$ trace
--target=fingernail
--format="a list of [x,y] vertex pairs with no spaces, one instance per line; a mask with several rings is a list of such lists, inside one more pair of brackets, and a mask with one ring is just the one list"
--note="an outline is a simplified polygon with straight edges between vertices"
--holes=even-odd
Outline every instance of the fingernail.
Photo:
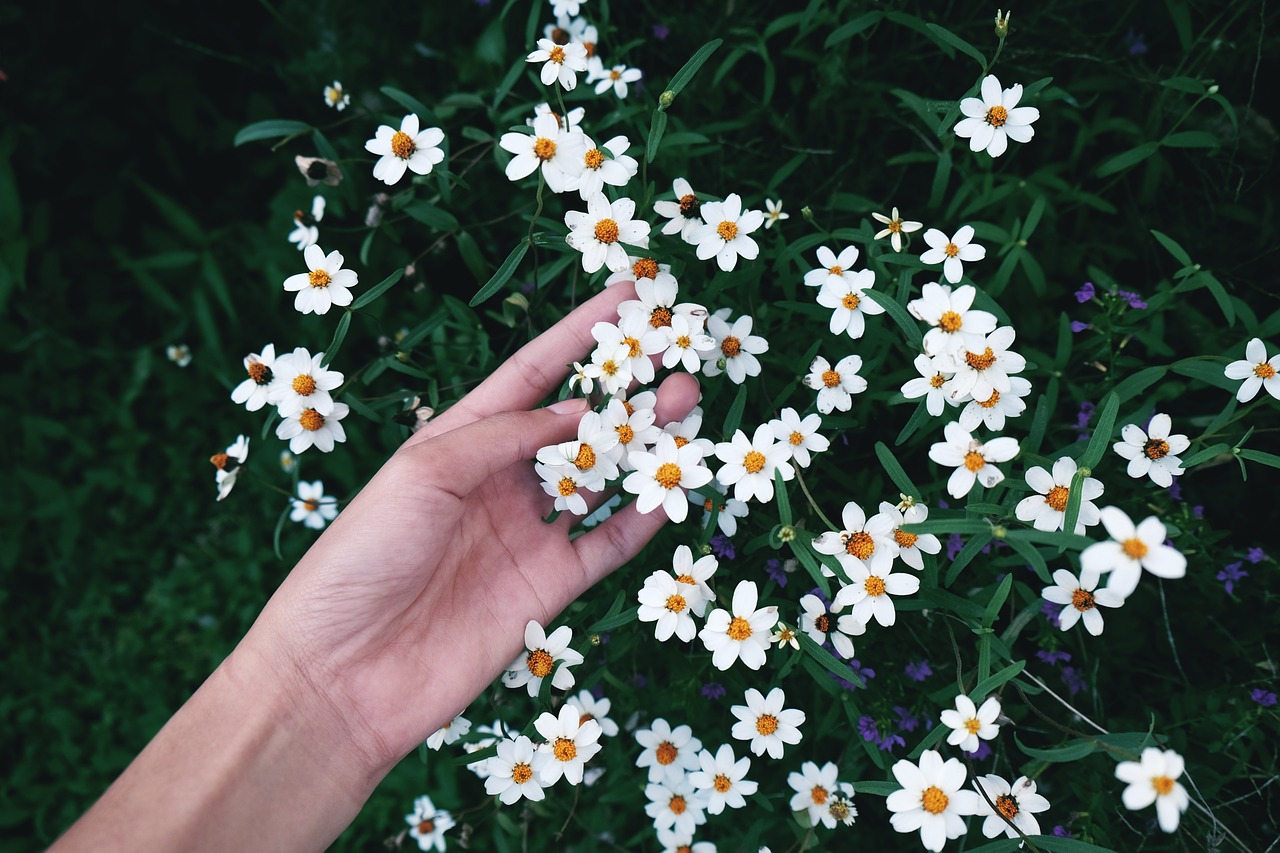
[[560,401],[547,407],[548,410],[557,414],[567,414],[582,413],[588,410],[589,406],[586,400],[579,398],[573,398]]

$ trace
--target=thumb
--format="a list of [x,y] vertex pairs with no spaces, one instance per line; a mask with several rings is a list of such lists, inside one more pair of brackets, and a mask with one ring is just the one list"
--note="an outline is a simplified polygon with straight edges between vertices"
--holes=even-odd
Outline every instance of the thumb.
[[575,435],[581,418],[590,408],[586,400],[570,399],[533,411],[501,412],[444,433],[412,447],[410,452],[426,484],[461,499],[499,472],[518,462],[532,460],[540,448],[570,439]]

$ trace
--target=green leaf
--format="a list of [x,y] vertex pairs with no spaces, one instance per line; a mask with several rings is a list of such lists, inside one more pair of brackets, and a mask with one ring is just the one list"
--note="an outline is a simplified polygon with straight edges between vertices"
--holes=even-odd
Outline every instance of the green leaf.
[[890,794],[902,788],[903,787],[895,782],[871,780],[853,782],[853,785],[855,794],[878,796],[886,797]]
[[908,757],[916,761],[922,753],[940,741],[949,734],[950,730],[947,726],[940,725],[934,727],[912,750]]
[[918,326],[915,321],[901,304],[894,299],[889,294],[872,289],[864,290],[862,295],[871,297],[873,301],[885,308],[889,314],[903,331],[909,346],[917,346],[923,339]]
[[1181,464],[1184,469],[1188,469],[1206,462],[1223,453],[1230,453],[1232,448],[1229,444],[1223,443],[1218,443],[1202,449],[1188,457],[1182,460]]
[[972,58],[985,70],[987,66],[985,56],[976,47],[945,28],[933,23],[927,23],[926,27],[934,35]]
[[632,622],[637,621],[638,617],[638,606],[627,609],[615,615],[603,618],[591,626],[588,630],[589,634],[599,633],[616,629]]
[[1227,362],[1225,358],[1213,356],[1200,356],[1180,360],[1170,366],[1173,371],[1179,374],[1222,389],[1234,392],[1239,388],[1239,382],[1225,378],[1224,369]]
[[1075,531],[1082,501],[1083,483],[1085,478],[1083,473],[1078,467],[1070,482],[1068,501],[1065,509],[1062,529],[1066,531]]
[[824,43],[824,50],[850,39],[879,22],[883,17],[883,12],[873,11],[864,14],[838,27],[830,33]]
[[1026,746],[1015,733],[1014,737],[1016,745],[1027,756],[1051,763],[1076,761],[1093,753],[1098,747],[1097,742],[1092,740],[1078,739],[1066,746],[1043,749]]
[[805,632],[797,632],[797,638],[800,642],[801,650],[830,672],[847,681],[857,684],[865,684],[864,680],[823,647],[817,644]]
[[1107,396],[1103,403],[1098,421],[1088,445],[1079,462],[1079,467],[1093,468],[1101,461],[1109,445],[1119,407],[1119,398],[1113,390]]
[[1026,665],[1026,661],[1017,661],[979,682],[968,696],[976,703],[982,702],[986,696],[1022,672]]
[[1185,267],[1189,267],[1193,265],[1190,255],[1176,241],[1159,231],[1152,229],[1149,231],[1155,239],[1177,260]]
[[402,212],[438,231],[445,232],[452,232],[459,228],[459,222],[454,215],[425,200],[419,200],[407,205]]
[[486,284],[474,295],[468,305],[474,307],[483,302],[506,283],[513,275],[530,247],[529,243],[526,238],[514,247],[506,258]]
[[330,344],[326,349],[324,358],[321,363],[321,367],[329,365],[340,348],[347,334],[353,314],[351,310],[345,310],[339,320]]
[[778,503],[778,507],[780,520],[783,525],[792,525],[792,513],[788,495],[785,483],[783,479],[781,470],[775,470],[775,493]]
[[823,574],[819,563],[807,545],[799,537],[790,543],[792,552],[809,573],[816,586],[822,591],[823,596],[829,598],[831,594],[829,579]]
[[747,386],[741,385],[738,390],[725,419],[723,431],[723,437],[725,441],[730,441],[740,425],[746,402]]
[[883,442],[877,442],[875,446],[875,453],[891,479],[901,492],[910,496],[920,497],[921,493],[901,466],[892,452]]
[[1134,148],[1116,155],[1105,162],[1096,170],[1096,177],[1105,177],[1135,166],[1148,158],[1158,150],[1160,143],[1148,141],[1141,144]]
[[282,532],[285,522],[291,513],[292,505],[292,501],[287,501],[279,517],[274,530],[273,537],[273,548],[277,559],[284,561],[280,543]]
[[437,121],[433,112],[422,102],[402,91],[385,85],[379,89],[383,94],[414,114],[424,123],[429,122],[434,125]]
[[983,627],[991,627],[994,623],[1011,590],[1014,576],[1009,572],[1003,579],[985,608],[982,620]]
[[257,122],[246,126],[236,133],[233,142],[233,147],[238,147],[248,142],[274,138],[291,136],[308,132],[312,129],[310,125],[304,122],[292,120],[275,119]]
[[1239,456],[1245,459],[1267,465],[1271,467],[1280,468],[1280,456],[1252,449],[1241,449],[1237,452]]
[[1206,285],[1230,327],[1234,325],[1235,313],[1231,298],[1217,278],[1210,273],[1204,272],[1201,277],[1205,280]]
[[1142,370],[1128,377],[1114,387],[1112,391],[1122,403],[1140,394],[1152,385],[1159,381],[1164,377],[1168,370],[1167,366],[1154,366]]
[[944,583],[947,587],[953,583],[960,573],[994,537],[990,530],[981,533],[975,534],[964,546],[948,568]]
[[1216,135],[1207,131],[1192,131],[1177,131],[1164,137],[1160,143],[1163,147],[1182,148],[1204,148],[1215,149],[1221,146],[1221,142]]
[[662,109],[655,109],[653,115],[646,148],[646,162],[652,163],[658,152],[667,124],[667,115]]
[[674,76],[666,89],[675,95],[679,95],[702,66],[723,43],[723,39],[717,38],[703,45]]
[[1011,539],[1006,535],[1005,540],[1009,547],[1025,559],[1041,580],[1047,584],[1052,584],[1052,579],[1046,561],[1034,544],[1017,538]]
[[351,306],[352,311],[360,309],[376,300],[403,277],[404,268],[396,270],[382,281],[356,299]]
[[1074,550],[1083,550],[1094,542],[1087,537],[1082,535],[1069,534],[1063,531],[1042,531],[1030,529],[1008,531],[1004,539],[1012,547],[1014,542],[1029,542],[1067,548]]
[[907,524],[903,524],[900,529],[905,532],[920,534],[929,533],[939,534],[962,533],[989,533],[992,525],[983,519],[947,518],[940,519],[935,517],[927,521]]
[[922,399],[908,421],[895,439],[895,446],[900,446],[909,439],[920,426],[930,418],[927,408],[927,402]]

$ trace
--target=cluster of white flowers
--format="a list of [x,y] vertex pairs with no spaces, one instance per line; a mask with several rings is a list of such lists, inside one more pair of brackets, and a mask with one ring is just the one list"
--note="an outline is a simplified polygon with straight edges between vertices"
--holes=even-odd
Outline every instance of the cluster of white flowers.
[[298,454],[313,446],[324,452],[332,451],[336,443],[346,442],[346,434],[341,422],[350,412],[346,403],[336,402],[330,393],[343,384],[344,374],[323,367],[324,353],[311,354],[306,348],[300,347],[277,357],[273,344],[267,344],[260,353],[251,353],[243,359],[247,377],[231,393],[232,402],[245,405],[247,411],[257,411],[269,403],[275,404],[281,422],[276,430],[277,437],[289,441],[291,453]]

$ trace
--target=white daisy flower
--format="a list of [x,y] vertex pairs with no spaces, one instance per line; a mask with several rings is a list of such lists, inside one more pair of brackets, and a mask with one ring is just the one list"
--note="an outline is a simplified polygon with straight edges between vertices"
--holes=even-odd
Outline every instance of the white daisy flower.
[[553,8],[553,14],[557,19],[573,17],[579,14],[581,3],[585,0],[550,0]]
[[664,718],[656,718],[647,729],[637,729],[633,735],[642,748],[642,753],[636,758],[636,767],[647,768],[649,783],[672,785],[683,780],[687,773],[699,769],[698,753],[703,749],[700,740],[692,735],[692,729],[687,725],[679,725],[673,729]]
[[631,145],[626,136],[619,135],[609,139],[600,148],[588,137],[584,138],[584,148],[579,166],[579,183],[578,188],[581,198],[585,200],[596,193],[602,193],[605,185],[620,187],[625,186],[638,172],[638,161],[625,153]]
[[285,473],[292,473],[296,465],[296,458],[291,452],[287,450],[282,450],[278,459],[281,469]]
[[540,73],[540,78],[543,85],[550,85],[557,80],[564,91],[572,91],[577,85],[576,73],[587,71],[587,59],[586,50],[583,45],[571,42],[563,45],[557,45],[549,39],[544,38],[537,41],[537,49],[528,54],[526,61],[530,63],[543,63]]
[[349,414],[349,408],[346,403],[335,402],[331,413],[323,415],[313,408],[306,408],[296,416],[284,418],[275,431],[277,438],[290,441],[289,450],[296,455],[313,446],[326,453],[333,450],[335,443],[345,443],[346,435],[341,420]]
[[1000,431],[1005,427],[1006,419],[1010,417],[1017,417],[1024,413],[1027,407],[1025,399],[1030,394],[1032,387],[1029,381],[1019,376],[1008,377],[1009,387],[1005,392],[993,389],[988,397],[982,400],[971,399],[961,411],[958,420],[962,427],[971,432],[981,424],[993,431]]
[[[538,622],[531,620],[526,625],[524,636],[526,649],[507,667],[502,676],[503,683],[510,688],[526,687],[529,696],[536,697],[540,690],[543,679],[555,671],[551,686],[559,690],[567,690],[573,687],[575,679],[569,667],[581,664],[584,659],[580,653],[569,647],[573,631],[567,626],[560,626],[548,636]],[[556,667],[556,662],[562,662],[560,666]]]
[[703,410],[696,405],[682,421],[672,421],[662,428],[662,431],[672,436],[677,446],[681,447],[691,444],[696,444],[703,449],[704,458],[714,454],[715,444],[711,440],[699,437],[699,433],[703,424]]
[[862,358],[857,355],[850,355],[840,360],[833,368],[825,358],[819,356],[814,359],[804,380],[805,386],[818,391],[816,405],[821,414],[830,414],[833,410],[848,411],[851,407],[853,394],[861,393],[869,387],[865,379],[857,374],[862,366]]
[[662,366],[669,370],[681,365],[688,373],[697,373],[705,358],[717,350],[715,339],[700,330],[700,324],[693,324],[685,315],[674,315],[667,326],[663,327],[662,331],[666,337],[666,348],[662,354]]
[[937,229],[926,230],[922,238],[931,247],[921,255],[921,262],[926,265],[943,264],[944,277],[952,284],[960,282],[963,274],[963,263],[967,262],[971,263],[983,259],[986,253],[985,247],[971,242],[974,236],[974,228],[965,224],[949,239],[945,233]]
[[834,310],[828,326],[832,334],[847,334],[854,339],[861,338],[865,329],[865,315],[878,315],[886,312],[884,306],[865,296],[865,290],[875,287],[874,274],[869,270],[862,270],[855,273],[847,273],[841,277],[829,276],[815,299],[819,305]]
[[898,514],[881,512],[869,518],[857,502],[849,501],[842,510],[842,522],[845,528],[838,532],[825,532],[813,540],[812,547],[820,553],[830,555],[847,554],[869,567],[878,574],[888,570],[899,553],[899,547],[893,536],[895,525],[899,520]]
[[875,234],[874,239],[878,240],[888,236],[894,252],[902,252],[902,235],[912,233],[922,228],[922,223],[914,221],[903,220],[896,205],[889,216],[872,212],[872,218],[887,226]]
[[185,344],[169,345],[166,349],[166,355],[168,359],[179,367],[186,367],[191,363],[192,355],[190,348]]
[[798,651],[800,647],[798,636],[793,628],[783,623],[778,623],[778,630],[772,633],[770,639],[770,644],[777,646],[779,651],[783,651],[784,647],[789,647],[794,651]]
[[662,234],[669,235],[679,233],[686,243],[697,244],[697,237],[704,224],[701,214],[701,201],[685,178],[680,177],[673,180],[673,191],[677,201],[654,201],[654,212],[670,220],[663,225]]
[[304,250],[318,241],[319,233],[317,223],[323,219],[326,203],[324,197],[317,195],[313,199],[310,215],[299,209],[294,212],[295,229],[288,235],[289,242],[295,243],[300,251]]
[[993,390],[1005,394],[1012,390],[1010,377],[1023,371],[1026,365],[1025,357],[1009,349],[1017,335],[1012,327],[999,327],[984,338],[976,348],[963,350],[954,361],[955,373],[943,389],[951,400],[958,403],[970,398],[980,401],[990,401]]
[[646,814],[654,820],[655,830],[670,831],[684,837],[691,838],[697,827],[706,823],[703,795],[697,793],[686,777],[676,781],[647,784],[644,794],[649,801],[645,808]]
[[745,502],[754,498],[764,503],[771,501],[774,495],[774,474],[780,471],[784,480],[790,481],[795,475],[794,467],[790,463],[791,451],[789,442],[779,442],[775,440],[772,427],[766,423],[757,427],[751,439],[740,429],[736,429],[731,441],[718,443],[715,450],[716,457],[725,463],[716,473],[716,481],[725,486],[734,486],[734,498]]
[[710,613],[699,635],[707,649],[713,653],[713,663],[719,670],[726,670],[740,659],[749,669],[758,670],[765,662],[770,632],[778,620],[777,606],[769,606],[757,609],[758,595],[756,584],[752,581],[739,581],[734,592],[731,611],[719,608]]
[[688,837],[668,831],[658,830],[656,834],[658,842],[663,848],[662,853],[717,853],[717,848],[714,842],[706,841],[694,841],[692,837]]
[[[737,519],[746,517],[749,513],[749,506],[746,502],[731,498],[724,498],[716,500],[693,493],[689,493],[688,497],[691,503],[697,504],[703,508],[704,512],[700,525],[705,528],[708,518],[714,507],[718,504],[717,521],[717,526],[725,536],[732,537],[737,534]],[[727,493],[726,487],[713,480],[709,485],[722,495]]]
[[632,380],[631,364],[629,346],[621,344],[613,348],[597,347],[592,353],[590,363],[580,369],[584,393],[589,393],[588,382],[593,383],[598,380],[605,394],[614,395],[624,392]]
[[530,738],[520,735],[512,739],[505,739],[497,743],[497,755],[488,759],[486,766],[485,790],[489,795],[497,795],[503,804],[511,805],[523,798],[536,802],[545,798],[541,777],[532,769],[537,752]]
[[[1027,484],[1037,493],[1022,499],[1016,506],[1016,516],[1019,520],[1031,522],[1037,530],[1050,531],[1063,529],[1072,481],[1077,471],[1077,462],[1069,457],[1061,457],[1054,462],[1052,473],[1039,466],[1034,466],[1028,469],[1025,476]],[[1093,501],[1103,494],[1104,487],[1100,480],[1087,476],[1081,483],[1082,497],[1075,534],[1083,534],[1086,527],[1096,525],[1100,519],[1099,510]]]
[[455,821],[447,811],[437,810],[429,796],[421,796],[414,801],[414,812],[405,816],[405,820],[410,826],[408,833],[417,843],[421,851],[434,850],[442,853],[446,849],[444,833],[455,826]]
[[261,353],[251,353],[245,357],[243,361],[248,377],[233,389],[231,398],[234,403],[244,405],[248,411],[256,411],[262,408],[269,400],[277,380],[274,370],[276,359],[274,345],[269,343],[263,348]]
[[1082,551],[1080,558],[1083,571],[1094,573],[1111,572],[1107,588],[1126,598],[1135,590],[1143,569],[1159,577],[1173,579],[1184,577],[1186,570],[1186,558],[1174,548],[1164,544],[1167,532],[1164,524],[1154,517],[1148,517],[1136,526],[1125,512],[1115,507],[1105,507],[1100,511],[1101,521],[1111,539],[1091,545]]
[[272,383],[269,400],[276,404],[281,417],[295,417],[307,408],[314,409],[323,415],[331,414],[334,404],[330,392],[337,389],[344,381],[344,374],[321,366],[324,359],[324,352],[312,356],[306,348],[299,347],[290,353],[283,354],[276,360],[273,373],[280,378],[278,382]]
[[840,615],[843,605],[833,602],[829,607],[817,595],[806,594],[799,601],[803,611],[800,621],[800,628],[816,643],[820,645],[830,640],[840,658],[849,659],[854,657],[855,651],[851,637],[866,634],[866,624],[859,621],[850,614]]
[[967,97],[961,100],[960,108],[965,117],[955,125],[954,131],[958,137],[968,139],[972,152],[984,150],[993,158],[1005,153],[1009,140],[1026,143],[1034,136],[1034,130],[1030,125],[1039,118],[1039,109],[1032,107],[1016,107],[1024,91],[1020,83],[1002,91],[998,78],[990,74],[983,79],[980,89],[981,98]]
[[976,481],[986,488],[993,487],[1004,480],[1004,474],[993,464],[1010,461],[1019,451],[1018,441],[1010,437],[996,437],[983,442],[977,440],[956,422],[949,422],[944,428],[945,441],[932,444],[929,451],[929,458],[939,465],[955,468],[948,480],[948,494],[957,499],[969,494]]
[[1267,359],[1265,343],[1259,338],[1252,338],[1246,346],[1245,359],[1232,362],[1224,370],[1226,378],[1234,380],[1244,380],[1237,392],[1237,400],[1242,403],[1248,402],[1254,398],[1260,389],[1266,390],[1273,398],[1280,399],[1280,377],[1276,376],[1280,368],[1280,354]]
[[855,823],[858,813],[856,808],[853,804],[854,789],[852,784],[847,782],[840,782],[837,787],[835,794],[829,798],[826,812],[822,818],[823,825],[829,828],[834,828],[837,823],[847,826],[851,826]]
[[[636,404],[614,397],[601,414],[603,427],[614,431],[618,443],[607,451],[622,472],[636,469],[631,455],[640,452],[647,452],[664,433],[654,425],[655,415],[652,408]],[[705,447],[700,444],[694,448],[700,451]]]
[[781,200],[775,201],[769,199],[765,199],[766,212],[765,217],[764,226],[766,230],[770,229],[774,224],[790,218],[789,214],[783,212],[783,204]]
[[822,287],[828,284],[838,285],[842,280],[848,287],[853,287],[857,280],[852,268],[859,255],[859,250],[854,246],[844,247],[837,256],[829,247],[822,246],[817,249],[817,257],[820,267],[807,272],[804,277],[804,285],[811,287]]
[[213,455],[210,460],[215,468],[215,483],[218,489],[217,501],[221,501],[231,493],[240,472],[241,467],[247,458],[249,443],[249,438],[244,435],[239,435],[234,443],[226,448],[223,453]]
[[922,376],[907,381],[900,389],[905,399],[925,398],[926,409],[933,418],[942,415],[947,398],[945,394],[945,384],[954,374],[951,361],[944,356],[933,356],[918,354],[912,362]]
[[585,108],[579,107],[569,109],[565,115],[561,116],[553,111],[549,103],[543,103],[535,106],[533,118],[526,118],[526,126],[533,126],[537,118],[542,115],[550,115],[556,119],[558,126],[567,130],[573,130],[579,128],[585,115]]
[[745,778],[750,768],[750,759],[744,757],[735,761],[733,747],[724,743],[713,756],[707,749],[699,754],[700,769],[689,774],[688,781],[706,797],[706,811],[710,814],[720,814],[726,807],[741,808],[745,806],[745,797],[756,793],[759,784]]
[[634,281],[637,299],[624,301],[618,305],[619,317],[624,318],[634,314],[639,315],[655,329],[663,329],[669,326],[674,315],[683,315],[689,321],[691,328],[702,329],[707,313],[705,307],[694,303],[677,303],[679,285],[671,273],[669,264],[661,264],[651,257],[639,258],[630,255],[631,268],[611,275],[606,281],[606,286],[622,281]]
[[613,428],[605,424],[600,414],[595,412],[586,412],[578,424],[578,440],[541,448],[536,455],[536,461],[552,467],[571,464],[584,474],[598,473],[604,480],[612,480],[618,476],[618,467],[610,454],[618,443],[619,436]]
[[993,740],[999,731],[999,726],[996,722],[1001,712],[1000,703],[994,695],[988,697],[979,709],[967,695],[956,695],[954,709],[944,709],[941,713],[941,722],[952,730],[947,739],[948,744],[959,747],[962,751],[972,753],[978,749],[980,740]]
[[602,60],[599,56],[589,56],[587,59],[587,65],[585,83],[592,84],[604,77],[607,73]]
[[[482,751],[494,746],[502,739],[509,736],[509,732],[509,728],[499,720],[495,719],[491,726],[482,724],[475,727],[474,732],[482,737],[463,743],[464,753],[471,754]],[[479,779],[486,779],[489,774],[489,758],[467,763],[466,767]],[[508,734],[504,735],[505,730]]]
[[658,570],[650,574],[637,594],[639,605],[637,617],[640,622],[655,622],[655,639],[665,642],[674,635],[683,642],[689,642],[696,636],[697,628],[687,596],[689,588],[664,571]]
[[583,491],[599,492],[605,488],[605,481],[598,470],[581,471],[571,463],[549,465],[542,462],[536,462],[534,468],[541,480],[541,485],[547,495],[554,497],[553,509],[557,511],[567,511],[577,515],[587,515],[588,509]]
[[432,750],[438,750],[444,745],[451,745],[469,733],[472,723],[460,714],[426,738],[426,746]]
[[569,131],[561,126],[559,118],[553,113],[548,112],[537,116],[533,121],[533,133],[529,134],[513,131],[502,134],[498,146],[515,155],[506,165],[505,174],[510,181],[522,180],[540,168],[548,188],[557,193],[573,190],[579,186],[580,174],[586,147],[586,138],[577,130]]
[[759,375],[761,368],[756,356],[768,351],[769,346],[766,338],[751,334],[754,319],[748,315],[741,315],[731,326],[719,316],[712,316],[707,319],[707,330],[717,342],[716,349],[704,354],[703,374],[712,378],[723,372],[728,374],[730,380],[737,384],[744,382],[746,377]]
[[646,385],[653,381],[655,374],[650,356],[663,354],[667,344],[667,336],[661,331],[653,327],[643,318],[633,313],[624,318],[619,318],[618,324],[603,322],[595,322],[591,333],[603,351],[611,352],[625,345],[632,377]]
[[574,696],[568,697],[567,703],[578,711],[580,724],[593,719],[600,725],[602,736],[612,737],[618,734],[619,728],[616,722],[610,719],[608,715],[611,709],[611,701],[607,698],[596,699],[590,690],[583,690]]
[[821,824],[833,829],[836,821],[829,816],[827,807],[837,788],[838,767],[833,762],[827,762],[820,768],[813,761],[807,761],[802,764],[800,772],[791,772],[788,776],[787,782],[795,792],[790,801],[790,808],[794,811],[807,811],[810,823],[814,826]]
[[921,523],[927,520],[929,510],[923,504],[913,503],[901,509],[887,502],[880,502],[879,511],[894,518],[893,540],[899,547],[898,557],[909,566],[918,571],[924,568],[921,553],[936,554],[941,551],[941,543],[935,534],[918,534],[900,530],[901,525]]
[[338,514],[336,498],[324,494],[323,481],[317,480],[310,483],[300,481],[297,487],[298,495],[291,500],[293,504],[290,521],[303,523],[306,527],[317,530],[323,529],[328,521],[332,521]]
[[704,555],[694,562],[690,546],[680,544],[673,553],[672,568],[676,581],[681,584],[681,593],[688,603],[691,611],[699,617],[704,616],[707,604],[716,600],[716,594],[710,587],[707,582],[715,573],[719,565],[718,561],[713,554]]
[[706,223],[696,235],[696,254],[701,261],[715,258],[720,269],[727,272],[735,269],[739,255],[746,260],[754,260],[759,254],[758,244],[749,235],[761,227],[764,217],[759,210],[743,210],[740,195],[731,192],[723,202],[706,202],[701,205],[701,214]]
[[345,258],[336,250],[326,255],[318,245],[311,245],[304,250],[304,260],[311,272],[298,274],[288,277],[283,284],[285,291],[297,291],[294,306],[301,313],[314,313],[322,315],[328,312],[332,305],[343,307],[350,305],[353,299],[350,289],[358,284],[358,276],[354,271],[341,269]]
[[334,80],[331,86],[325,86],[323,95],[326,106],[335,109],[339,112],[344,110],[350,103],[350,94],[345,92],[341,82]]
[[1154,747],[1146,747],[1142,752],[1140,762],[1126,761],[1119,762],[1115,770],[1116,778],[1126,783],[1127,787],[1122,794],[1122,801],[1127,809],[1136,810],[1155,804],[1159,824],[1162,830],[1169,834],[1177,830],[1181,815],[1189,807],[1189,794],[1177,780],[1185,770],[1185,762],[1179,754],[1172,750],[1164,750]]
[[399,131],[387,125],[379,126],[373,139],[366,141],[364,149],[380,157],[374,167],[372,176],[388,185],[393,185],[401,179],[407,170],[419,175],[430,174],[434,165],[443,161],[445,152],[439,147],[444,138],[444,133],[440,128],[432,127],[420,131],[419,120],[415,113],[403,117]]
[[612,88],[615,95],[619,98],[625,98],[628,93],[628,84],[633,83],[641,79],[642,73],[639,69],[629,68],[624,64],[613,66],[600,74],[595,89],[596,94],[602,94]]
[[802,738],[799,728],[807,720],[804,710],[784,708],[785,694],[783,689],[774,687],[766,696],[754,688],[748,688],[744,696],[746,704],[731,706],[731,711],[738,720],[732,727],[731,734],[736,739],[750,741],[751,752],[758,756],[768,753],[771,758],[780,759],[783,755],[784,745],[799,743]]
[[628,455],[628,461],[636,469],[623,480],[623,489],[637,495],[636,507],[639,512],[648,513],[660,506],[671,520],[678,523],[684,521],[688,512],[688,503],[683,490],[697,488],[707,484],[712,478],[712,472],[702,464],[702,448],[692,444],[679,448],[670,435],[662,432],[652,452],[633,452]]
[[1042,834],[1035,813],[1047,811],[1051,805],[1048,800],[1036,792],[1036,783],[1024,776],[1018,778],[1012,785],[1000,776],[989,774],[974,780],[974,786],[986,793],[986,798],[979,794],[979,816],[986,816],[981,830],[986,838],[995,838],[1003,832],[1010,838],[1018,838],[1020,829],[1022,834],[1032,836]]
[[896,610],[891,596],[913,595],[920,589],[920,579],[914,575],[892,571],[891,567],[883,570],[873,571],[860,561],[843,553],[835,555],[851,581],[836,594],[833,604],[840,607],[852,606],[851,618],[866,625],[874,618],[882,627],[890,627],[896,622]]
[[585,367],[580,362],[573,362],[573,372],[569,380],[569,388],[572,392],[576,387],[585,395],[590,395],[594,388],[594,380]]
[[1044,588],[1041,595],[1047,601],[1065,606],[1058,616],[1059,628],[1064,631],[1068,630],[1081,620],[1087,631],[1094,636],[1100,635],[1104,628],[1103,617],[1097,606],[1119,607],[1124,604],[1124,596],[1109,588],[1096,589],[1101,575],[1084,570],[1078,578],[1066,569],[1058,569],[1053,574],[1055,585]]
[[548,744],[546,749],[538,749],[534,754],[532,770],[540,777],[541,784],[548,787],[559,781],[562,776],[569,784],[576,785],[582,782],[585,763],[601,750],[601,746],[598,741],[602,733],[601,727],[594,719],[579,723],[579,711],[569,704],[561,705],[557,716],[547,712],[542,713],[534,723],[536,729]]
[[908,302],[907,309],[912,316],[927,323],[932,327],[923,338],[923,350],[928,355],[957,355],[967,349],[981,350],[984,336],[996,330],[997,318],[991,313],[971,308],[977,292],[973,285],[964,285],[954,289],[949,285],[930,282],[923,285],[920,297]]
[[1157,485],[1166,488],[1171,485],[1173,477],[1184,473],[1179,455],[1188,449],[1190,442],[1186,434],[1171,434],[1171,417],[1164,413],[1157,413],[1151,418],[1147,432],[1135,424],[1126,424],[1121,431],[1122,441],[1114,444],[1113,449],[1116,453],[1129,461],[1127,472],[1130,477],[1137,479],[1147,476]]
[[811,460],[810,454],[827,451],[830,445],[830,440],[818,432],[821,425],[821,416],[813,412],[802,419],[794,408],[787,407],[782,410],[781,417],[770,421],[769,425],[778,442],[786,444],[793,460],[802,468],[807,468]]
[[614,272],[629,268],[630,264],[622,243],[644,247],[648,246],[650,225],[646,222],[633,219],[635,204],[630,198],[621,198],[611,203],[603,193],[598,193],[587,199],[587,212],[567,211],[564,221],[571,230],[565,239],[571,247],[583,253],[583,269],[591,274],[606,265]]
[[965,789],[966,769],[959,759],[953,757],[944,762],[937,750],[924,750],[917,765],[906,759],[898,761],[892,768],[896,780],[903,788],[888,795],[886,806],[892,812],[891,825],[900,833],[920,832],[921,841],[926,849],[938,853],[943,850],[947,839],[960,837],[966,833],[966,823],[960,818],[979,813],[980,794]]

